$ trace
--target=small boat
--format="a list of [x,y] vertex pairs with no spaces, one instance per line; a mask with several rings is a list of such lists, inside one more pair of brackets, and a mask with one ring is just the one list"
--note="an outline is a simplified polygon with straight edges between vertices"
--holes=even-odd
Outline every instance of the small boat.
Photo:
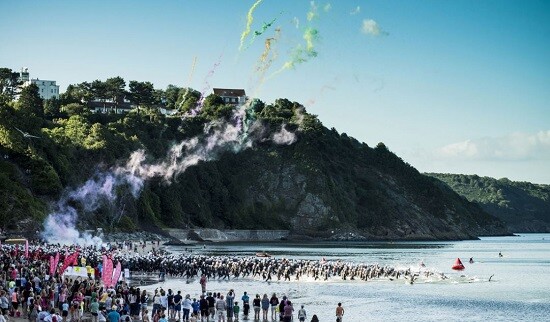
[[256,253],[256,256],[259,257],[271,257],[271,255],[269,253],[265,252],[260,252]]
[[465,269],[465,268],[460,259],[458,257],[455,261],[454,265],[452,267],[453,270],[461,270]]

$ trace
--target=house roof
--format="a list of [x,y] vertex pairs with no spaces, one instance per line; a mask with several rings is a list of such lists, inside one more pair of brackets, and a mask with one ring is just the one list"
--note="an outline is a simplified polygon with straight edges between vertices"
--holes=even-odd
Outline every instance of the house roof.
[[222,96],[239,97],[246,96],[245,91],[244,89],[227,89],[217,88],[213,88],[213,91],[215,95]]

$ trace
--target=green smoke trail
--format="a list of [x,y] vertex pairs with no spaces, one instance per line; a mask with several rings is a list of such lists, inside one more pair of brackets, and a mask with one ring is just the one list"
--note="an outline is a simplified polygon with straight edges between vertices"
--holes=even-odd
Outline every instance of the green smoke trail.
[[[311,1],[310,6],[310,11],[306,15],[309,26],[305,29],[302,37],[305,41],[305,45],[299,43],[292,51],[289,60],[285,62],[281,68],[270,76],[270,78],[287,69],[295,69],[296,65],[307,62],[309,59],[317,57],[318,53],[315,49],[316,44],[320,38],[319,31],[311,26],[311,21],[318,17],[318,8],[314,1]],[[325,12],[329,11],[331,8],[329,3],[324,8]]]
[[263,34],[268,28],[272,26],[272,25],[276,20],[276,18],[273,19],[273,20],[268,23],[264,23],[261,29],[261,30],[258,31],[258,30],[254,32],[254,36],[253,39],[255,36],[259,36]]
[[273,73],[270,77],[272,77],[278,74],[287,69],[295,69],[296,65],[298,65],[307,62],[309,59],[317,57],[318,53],[315,49],[315,44],[319,39],[319,32],[316,28],[309,27],[304,31],[303,38],[305,41],[305,47],[301,44],[297,45],[292,51],[291,54],[290,59],[284,63],[282,67],[277,71]]
[[242,50],[243,45],[245,40],[247,36],[250,32],[250,30],[253,20],[253,13],[256,8],[263,0],[257,0],[252,6],[249,10],[247,16],[247,23],[245,29],[241,35],[239,50],[239,51]]
[[314,51],[314,43],[318,41],[319,37],[319,33],[318,30],[310,27],[305,30],[305,31],[303,35],[303,38],[306,42],[306,55],[311,57],[315,57],[317,55],[316,54],[313,56],[309,55]]

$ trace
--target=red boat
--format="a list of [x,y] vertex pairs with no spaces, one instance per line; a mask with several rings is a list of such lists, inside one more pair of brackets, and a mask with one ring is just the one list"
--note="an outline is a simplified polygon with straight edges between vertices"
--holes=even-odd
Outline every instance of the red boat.
[[465,268],[460,259],[458,258],[457,258],[453,266],[452,267],[453,270],[461,270],[465,269]]

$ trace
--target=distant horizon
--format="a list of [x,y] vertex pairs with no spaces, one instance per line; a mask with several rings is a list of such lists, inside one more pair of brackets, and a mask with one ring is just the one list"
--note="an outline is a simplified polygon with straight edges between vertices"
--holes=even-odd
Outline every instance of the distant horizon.
[[142,0],[80,2],[64,0],[45,2],[23,0],[0,2],[0,26],[5,30],[0,39],[6,45],[0,53],[0,65],[16,71],[28,66],[31,78],[55,80],[64,93],[68,85],[119,76],[127,80],[148,81],[163,90],[169,84],[211,92],[212,87],[245,89],[248,95],[269,103],[280,97],[299,102],[328,128],[334,128],[372,146],[382,141],[392,151],[421,172],[468,174],[550,185],[550,90],[550,2],[539,0],[524,2],[505,0],[446,2],[431,0],[415,1],[391,0],[320,2],[282,0],[278,1],[243,1],[231,3],[208,0],[168,1],[160,3]]

